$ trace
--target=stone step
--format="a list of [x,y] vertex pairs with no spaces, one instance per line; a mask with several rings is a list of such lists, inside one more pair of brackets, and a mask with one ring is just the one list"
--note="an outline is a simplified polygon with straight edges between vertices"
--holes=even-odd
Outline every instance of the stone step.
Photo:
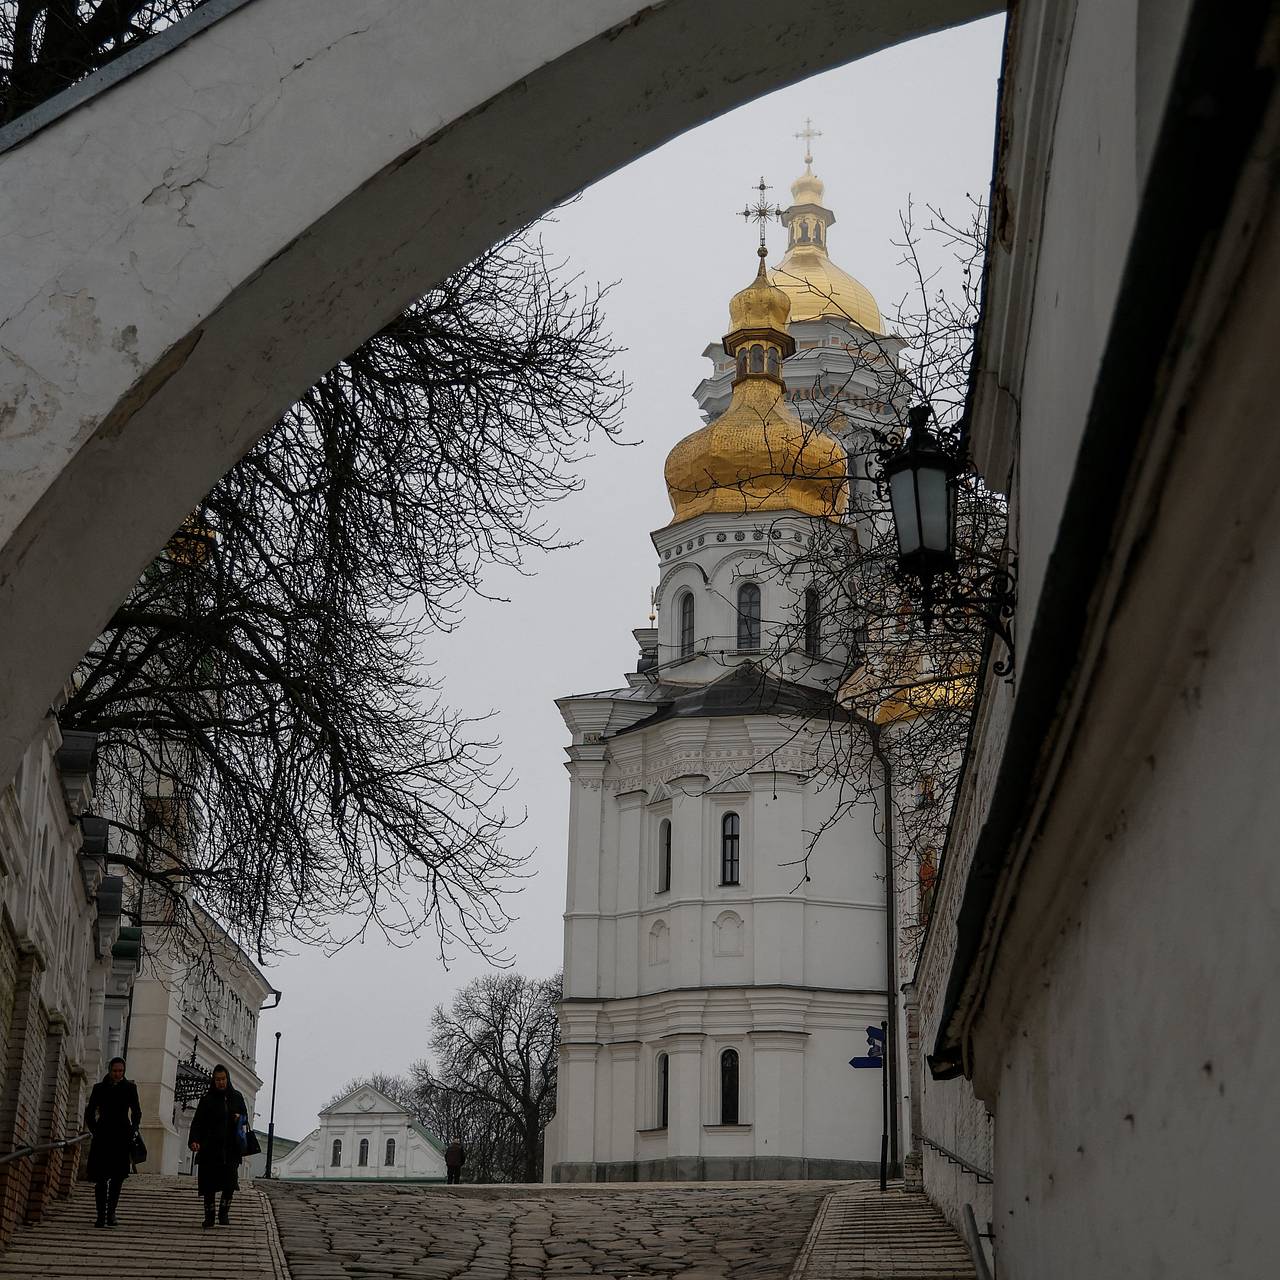
[[975,1272],[964,1242],[927,1197],[892,1186],[882,1194],[876,1183],[863,1183],[831,1195],[820,1210],[791,1274],[791,1280],[975,1280]]
[[288,1280],[274,1225],[261,1192],[247,1186],[235,1195],[231,1227],[202,1228],[203,1210],[192,1179],[140,1175],[126,1180],[118,1211],[119,1227],[98,1229],[93,1225],[95,1213],[92,1185],[78,1183],[69,1200],[56,1203],[40,1224],[20,1228],[8,1248],[0,1256],[0,1280],[103,1280],[117,1274],[135,1280]]

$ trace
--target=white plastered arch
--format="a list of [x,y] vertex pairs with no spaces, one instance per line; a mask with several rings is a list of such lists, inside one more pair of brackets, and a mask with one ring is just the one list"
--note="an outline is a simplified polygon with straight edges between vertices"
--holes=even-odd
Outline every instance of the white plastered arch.
[[311,382],[432,284],[501,236],[587,184],[699,122],[774,88],[912,37],[993,11],[991,0],[814,0],[799,8],[765,0],[592,0],[591,5],[545,0],[251,0],[153,61],[58,114],[0,156],[0,583],[0,777],[8,777],[49,701],[133,581],[207,489]]

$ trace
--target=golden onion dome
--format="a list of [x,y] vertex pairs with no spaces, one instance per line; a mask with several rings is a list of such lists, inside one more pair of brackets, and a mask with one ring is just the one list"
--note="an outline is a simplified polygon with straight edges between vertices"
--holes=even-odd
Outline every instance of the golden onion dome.
[[680,441],[668,455],[664,473],[675,524],[710,512],[749,515],[786,511],[814,517],[840,518],[845,506],[846,455],[838,440],[820,428],[800,421],[779,386],[766,378],[749,376],[736,387],[731,404],[719,418]]
[[724,338],[725,350],[738,361],[730,404],[716,420],[681,440],[668,455],[664,471],[675,524],[708,513],[756,514],[787,511],[820,518],[840,518],[845,509],[847,457],[839,441],[820,426],[803,423],[787,400],[780,373],[782,360],[794,351],[794,342],[786,330],[789,301],[785,292],[768,284],[762,258],[757,278],[730,303],[731,332]]
[[791,297],[791,322],[801,322],[825,317],[849,318],[871,333],[883,333],[883,322],[874,297],[864,285],[832,262],[827,253],[828,231],[836,219],[834,213],[821,205],[825,186],[812,171],[806,155],[806,171],[791,185],[794,202],[782,215],[789,232],[788,249],[782,261],[770,273],[771,282]]
[[765,261],[762,255],[757,276],[748,287],[735,294],[729,303],[730,331],[771,329],[786,332],[792,303],[786,291],[771,284],[766,273]]
[[770,275],[772,282],[791,297],[791,321],[800,322],[825,317],[848,317],[870,333],[884,333],[882,318],[873,295],[863,284],[834,264],[821,249],[810,246],[790,249]]
[[794,205],[813,204],[821,206],[825,191],[825,184],[812,171],[810,162],[806,158],[806,168],[804,173],[792,183],[791,188]]

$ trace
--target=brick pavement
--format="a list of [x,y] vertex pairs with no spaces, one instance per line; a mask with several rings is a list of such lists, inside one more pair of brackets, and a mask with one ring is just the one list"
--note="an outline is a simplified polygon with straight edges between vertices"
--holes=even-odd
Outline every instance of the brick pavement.
[[538,1280],[556,1276],[675,1277],[684,1280],[787,1280],[823,1198],[848,1183],[797,1182],[618,1184],[448,1188],[428,1185],[370,1186],[298,1182],[266,1184],[293,1280]]
[[192,1179],[142,1175],[127,1179],[119,1208],[119,1227],[95,1229],[92,1185],[77,1183],[69,1200],[53,1204],[40,1224],[19,1229],[9,1247],[0,1256],[0,1280],[195,1280],[287,1280],[283,1260],[264,1198],[256,1189],[242,1190],[233,1201],[231,1227],[201,1228],[202,1208]]

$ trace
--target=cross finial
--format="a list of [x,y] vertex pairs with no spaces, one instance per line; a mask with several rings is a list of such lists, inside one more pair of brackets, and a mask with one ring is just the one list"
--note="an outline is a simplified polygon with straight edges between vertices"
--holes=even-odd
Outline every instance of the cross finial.
[[811,144],[813,139],[822,136],[821,131],[814,129],[812,119],[806,116],[804,130],[797,132],[794,136],[805,141],[805,153],[804,160],[807,166],[812,164]]
[[761,178],[754,189],[759,193],[754,205],[748,205],[739,213],[748,221],[756,221],[759,227],[759,246],[757,251],[762,260],[767,257],[766,228],[769,221],[781,218],[783,211],[779,206],[769,204],[765,193],[772,188]]

